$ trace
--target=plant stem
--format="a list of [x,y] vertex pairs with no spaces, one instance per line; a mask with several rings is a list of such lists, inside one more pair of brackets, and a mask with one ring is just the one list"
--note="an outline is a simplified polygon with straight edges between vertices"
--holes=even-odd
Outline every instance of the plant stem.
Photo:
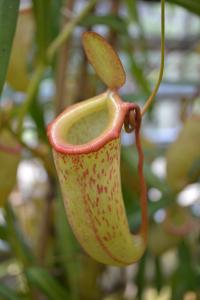
[[158,80],[155,87],[150,96],[143,107],[141,112],[142,116],[143,116],[151,104],[158,91],[160,84],[162,80],[164,69],[165,48],[165,0],[161,0],[161,59],[159,75]]

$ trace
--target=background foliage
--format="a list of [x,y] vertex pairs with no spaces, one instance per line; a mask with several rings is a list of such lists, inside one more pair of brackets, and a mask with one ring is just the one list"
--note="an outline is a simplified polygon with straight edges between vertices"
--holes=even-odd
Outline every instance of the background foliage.
[[[42,0],[24,1],[18,14],[19,1],[0,0],[0,93],[3,88],[0,100],[0,203],[2,207],[0,213],[0,299],[10,300],[25,299],[80,299],[84,300],[109,299],[200,299],[200,192],[199,183],[200,165],[199,86],[200,70],[199,59],[200,5],[199,0],[169,0],[167,4],[167,15],[166,66],[164,79],[157,98],[144,121],[143,138],[143,145],[145,153],[145,175],[148,185],[149,217],[150,227],[148,247],[142,260],[128,268],[117,268],[104,266],[87,257],[77,243],[67,222],[51,154],[51,150],[46,137],[46,125],[67,106],[100,93],[105,88],[88,64],[82,49],[81,35],[84,30],[94,30],[104,35],[118,52],[125,66],[127,74],[127,83],[121,91],[122,98],[129,101],[136,101],[142,105],[147,98],[157,77],[159,65],[159,50],[160,30],[159,1],[113,0],[106,1],[56,0]],[[140,211],[138,205],[138,197],[137,158],[133,143],[133,136],[122,133],[122,185],[129,223],[133,230],[138,228],[140,221]],[[173,24],[173,16],[177,17],[177,32]],[[177,134],[181,129],[181,137]]]

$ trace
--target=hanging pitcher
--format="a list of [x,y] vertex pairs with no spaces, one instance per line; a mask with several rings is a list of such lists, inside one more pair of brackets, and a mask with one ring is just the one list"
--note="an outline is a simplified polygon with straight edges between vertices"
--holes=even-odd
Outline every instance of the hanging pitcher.
[[[83,43],[87,56],[99,76],[108,87],[107,91],[95,97],[69,107],[54,120],[48,127],[48,136],[53,149],[54,160],[61,188],[67,215],[70,224],[77,239],[85,251],[92,257],[101,263],[119,266],[129,265],[141,258],[145,250],[146,245],[147,227],[146,188],[142,172],[143,154],[142,156],[139,133],[141,120],[140,109],[138,105],[122,101],[117,91],[125,82],[125,74],[121,63],[117,55],[108,43],[97,33],[84,33]],[[131,234],[128,223],[121,188],[120,165],[120,134],[124,124],[127,131],[134,130],[139,157],[138,171],[139,171],[141,195],[140,200],[142,221],[140,230],[138,234]]]

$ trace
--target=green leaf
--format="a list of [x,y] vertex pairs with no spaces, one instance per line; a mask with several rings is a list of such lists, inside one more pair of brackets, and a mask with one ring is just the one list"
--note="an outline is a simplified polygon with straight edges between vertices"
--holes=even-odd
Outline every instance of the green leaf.
[[47,296],[49,300],[63,300],[65,299],[70,300],[69,294],[68,294],[67,290],[64,289],[57,280],[52,277],[46,270],[40,267],[32,267],[28,269],[27,268],[26,275],[27,277],[30,283],[30,284],[34,286],[40,290]]
[[[20,161],[20,146],[16,139],[13,136],[8,130],[4,129],[0,131],[0,143],[1,147],[0,152],[0,166],[1,164],[0,173],[0,207],[3,207],[8,198],[16,183],[16,178],[17,168]],[[4,147],[8,147],[6,148],[4,150]],[[8,151],[10,150],[11,152]]]
[[151,92],[150,84],[147,78],[145,77],[144,72],[142,66],[137,62],[131,49],[130,50],[130,45],[127,45],[126,50],[128,57],[130,70],[133,77],[137,83],[141,91],[142,90],[147,95],[149,95]]
[[38,56],[40,61],[45,62],[46,58],[46,51],[50,41],[50,20],[51,14],[50,16],[51,10],[51,0],[47,0],[43,1],[39,0],[33,0],[33,8],[35,17],[36,25],[36,39],[38,46]]
[[[139,38],[141,42],[141,50],[145,60],[145,64],[148,65],[148,60],[147,51],[147,46],[145,38],[145,33],[143,28],[143,24],[141,21],[141,16],[139,12],[138,11],[137,1],[135,0],[125,0],[126,5],[127,7],[127,11],[130,18],[130,22],[132,21],[135,27],[135,25],[136,25],[139,31]],[[129,38],[128,39],[129,41]]]
[[128,13],[133,20],[137,23],[139,23],[139,16],[137,8],[137,4],[136,0],[125,0],[125,2],[127,6]]
[[137,285],[137,290],[138,288],[137,295],[138,299],[140,300],[142,299],[142,295],[144,290],[146,281],[145,274],[146,268],[147,256],[147,252],[145,252],[145,253],[140,261],[139,260],[138,269],[135,278],[135,282]]
[[6,203],[5,208],[5,213],[6,225],[7,225],[6,229],[7,239],[11,246],[13,252],[17,259],[26,267],[30,265],[34,262],[34,258],[32,254],[30,249],[26,243],[21,231],[20,230],[19,225],[17,221],[13,211],[9,203]]
[[[172,203],[174,202],[174,198],[175,198],[174,194],[170,191],[165,181],[162,180],[152,173],[150,166],[145,162],[144,163],[144,174],[146,182],[148,187],[152,187],[156,188],[161,191],[162,195],[160,201],[154,202],[150,202],[148,205],[148,210],[149,218],[151,218],[158,209],[164,208],[168,206]],[[122,147],[121,155],[123,162],[126,166],[132,172],[136,170],[137,171],[138,166],[138,161],[137,154],[133,151],[132,147]],[[133,228],[140,223],[141,218],[140,209],[134,214],[134,220],[131,216],[133,215],[129,214],[128,217],[130,216],[129,223],[132,229]]]
[[1,94],[5,80],[6,77],[9,60],[14,36],[16,27],[18,11],[19,7],[19,0],[0,0],[0,94]]
[[94,32],[85,32],[83,35],[83,45],[88,59],[94,68],[96,72],[101,79],[109,88],[113,89],[117,89],[121,87],[125,82],[126,76],[122,65],[120,60],[118,56],[113,49],[107,42],[103,37]]
[[6,226],[2,224],[0,224],[0,239],[5,241],[7,237]]
[[199,289],[199,283],[200,277],[195,267],[195,262],[193,258],[192,252],[188,244],[184,239],[180,245],[179,244],[178,250],[178,254],[179,264],[176,270],[173,274],[172,277],[172,281],[171,285],[172,291],[171,299],[174,300],[179,299],[183,299],[184,295],[187,291],[198,291]]
[[0,299],[5,300],[21,300],[21,298],[17,296],[17,294],[9,287],[8,287],[5,285],[1,283],[0,286]]
[[61,13],[60,13],[62,9],[63,1],[61,0],[51,0],[50,15],[50,22],[49,26],[50,34],[50,40],[52,40],[56,38],[59,33],[60,29],[60,21]]
[[[168,191],[164,184],[163,186],[163,181],[153,174],[150,167],[147,163],[144,162],[144,172],[147,183],[150,186],[152,186],[159,189],[160,191],[164,193]],[[132,147],[123,147],[122,150],[121,155],[124,162],[127,163],[127,167],[131,169],[132,170],[134,169],[137,173],[138,163],[138,158],[136,152],[134,152]]]
[[168,0],[168,2],[179,5],[186,9],[195,14],[200,15],[200,4],[199,0]]
[[37,132],[40,139],[45,140],[47,139],[46,134],[46,130],[44,116],[44,110],[42,105],[39,100],[38,94],[36,92],[36,94],[33,101],[32,102],[29,109],[31,117],[32,117],[37,127]]
[[61,263],[65,271],[68,280],[70,284],[70,293],[72,296],[77,298],[78,289],[77,288],[79,272],[80,262],[77,258],[80,253],[80,249],[74,236],[67,220],[64,204],[60,196],[56,204],[56,220],[55,220],[57,236],[58,254],[61,258]]
[[154,283],[158,292],[160,292],[162,288],[163,284],[164,285],[162,265],[161,260],[159,256],[155,256],[154,258],[155,268],[155,272]]
[[200,175],[200,160],[199,158],[195,160],[194,161],[191,166],[188,172],[188,175],[191,180],[195,178],[198,178]]

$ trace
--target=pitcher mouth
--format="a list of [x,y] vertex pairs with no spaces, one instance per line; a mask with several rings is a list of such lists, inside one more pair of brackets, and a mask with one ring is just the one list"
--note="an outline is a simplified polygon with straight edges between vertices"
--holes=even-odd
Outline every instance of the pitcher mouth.
[[55,151],[65,154],[84,154],[97,151],[108,142],[119,137],[126,113],[132,108],[132,104],[122,102],[119,96],[116,92],[108,90],[104,93],[83,102],[74,105],[68,108],[55,119],[48,127],[48,136],[51,144]]

